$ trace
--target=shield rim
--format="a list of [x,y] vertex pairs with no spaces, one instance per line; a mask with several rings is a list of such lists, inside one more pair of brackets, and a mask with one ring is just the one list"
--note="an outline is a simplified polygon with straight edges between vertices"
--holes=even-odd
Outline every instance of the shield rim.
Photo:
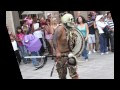
[[[81,38],[82,38],[81,42],[82,44],[78,52],[74,53],[75,56],[80,56],[81,55],[83,50],[84,50],[85,44],[84,36],[83,36],[82,32],[77,29],[78,28],[72,28],[74,29],[79,33]],[[73,49],[74,49],[74,48],[73,47]]]

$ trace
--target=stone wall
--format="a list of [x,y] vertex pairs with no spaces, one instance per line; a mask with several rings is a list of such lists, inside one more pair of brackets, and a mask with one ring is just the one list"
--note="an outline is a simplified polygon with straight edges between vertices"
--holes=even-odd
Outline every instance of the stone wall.
[[20,21],[18,13],[18,11],[12,11],[13,18],[14,26],[15,30],[16,28],[16,27],[20,26]]
[[59,11],[44,11],[45,17],[46,18],[47,18],[47,14],[49,13],[53,14],[51,15],[56,18],[59,23],[60,18],[59,20]]
[[[89,12],[85,11],[80,11],[80,13],[83,17],[84,16],[85,19],[87,19],[87,13]],[[77,16],[78,11],[74,11],[74,13],[75,19]]]
[[6,24],[9,30],[9,33],[12,32],[15,34],[15,30],[17,26],[20,26],[19,15],[18,16],[18,11],[6,11]]
[[9,30],[9,34],[11,32],[15,33],[15,31],[13,19],[12,11],[6,11],[6,26],[7,26]]

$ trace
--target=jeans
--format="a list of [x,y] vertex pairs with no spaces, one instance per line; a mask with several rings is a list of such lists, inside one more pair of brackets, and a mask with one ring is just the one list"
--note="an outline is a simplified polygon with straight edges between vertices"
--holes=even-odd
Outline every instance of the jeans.
[[99,37],[100,39],[100,49],[101,53],[103,53],[107,52],[107,39],[105,34],[103,32],[102,35],[101,33]]
[[83,52],[82,51],[82,56],[86,59],[88,59],[88,52],[86,48],[87,48],[87,41],[85,41],[85,46]]
[[95,31],[95,42],[96,40],[95,49],[97,51],[99,51],[99,46],[100,48],[99,41],[99,32],[97,28]]
[[[107,47],[111,46],[111,51],[114,50],[114,32],[110,31],[109,31],[107,35]],[[109,40],[110,42],[111,45],[109,45]]]
[[28,60],[23,57],[28,56],[28,52],[25,46],[19,46],[20,52],[21,52],[21,56],[23,60],[23,62],[28,62],[26,61]]
[[[39,63],[36,58],[32,58],[31,61],[32,59],[32,63],[34,66],[38,66],[39,64]],[[39,56],[39,52],[31,52],[31,56]]]

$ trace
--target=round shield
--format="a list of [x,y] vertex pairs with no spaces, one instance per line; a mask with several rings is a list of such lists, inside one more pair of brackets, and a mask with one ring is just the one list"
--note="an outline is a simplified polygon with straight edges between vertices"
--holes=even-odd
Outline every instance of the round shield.
[[81,32],[76,28],[72,28],[74,29],[72,30],[70,35],[71,35],[69,39],[69,45],[72,52],[75,56],[80,56],[83,50],[85,45],[85,41],[83,36]]

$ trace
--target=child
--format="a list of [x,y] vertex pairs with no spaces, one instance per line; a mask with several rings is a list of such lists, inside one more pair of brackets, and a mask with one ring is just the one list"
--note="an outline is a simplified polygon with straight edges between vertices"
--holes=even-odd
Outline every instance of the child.
[[23,31],[24,26],[30,27],[27,25],[27,21],[25,19],[23,22],[23,26],[21,27]]
[[17,43],[15,40],[15,39],[11,33],[10,36],[10,37],[13,48],[14,51],[19,65],[21,61],[21,58],[18,50]]
[[27,25],[27,21],[25,19],[23,22],[23,26],[21,27],[22,31],[24,28],[25,30],[27,26],[28,29],[30,34],[31,30],[31,27]]
[[23,45],[22,41],[24,38],[24,33],[22,31],[21,27],[17,27],[17,29],[16,34],[17,32],[16,36],[16,40],[18,44],[19,48],[20,49],[22,58],[24,63],[27,64],[27,59],[24,58],[24,56],[28,56],[27,50],[25,46]]

